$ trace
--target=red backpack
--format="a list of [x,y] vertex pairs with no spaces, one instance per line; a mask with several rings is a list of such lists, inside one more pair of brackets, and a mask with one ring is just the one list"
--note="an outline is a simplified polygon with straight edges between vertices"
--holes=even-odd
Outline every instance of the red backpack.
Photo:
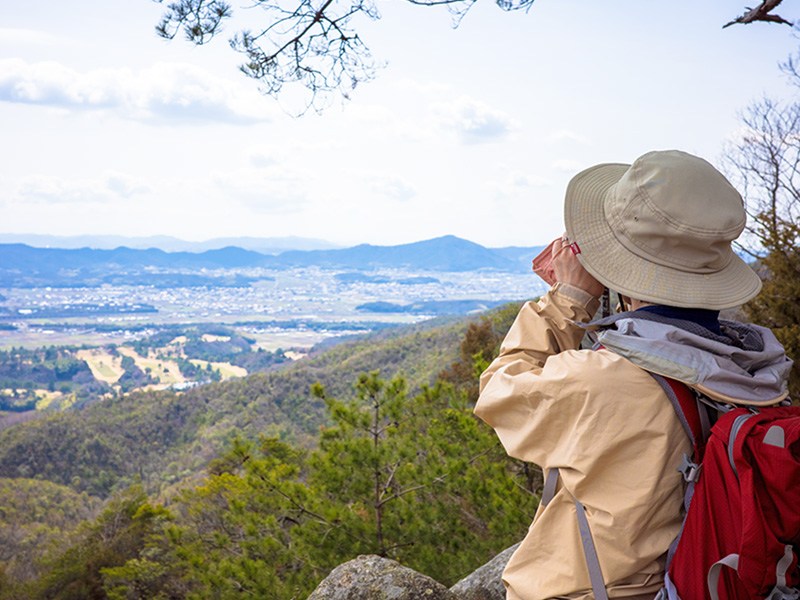
[[[800,546],[800,407],[786,406],[758,407],[735,407],[716,403],[694,392],[682,383],[655,375],[671,400],[693,444],[694,457],[685,459],[681,469],[687,482],[685,498],[686,515],[681,531],[669,551],[665,586],[656,598],[663,600],[800,600],[800,570],[797,563]],[[712,426],[709,417],[716,413],[721,415]]]

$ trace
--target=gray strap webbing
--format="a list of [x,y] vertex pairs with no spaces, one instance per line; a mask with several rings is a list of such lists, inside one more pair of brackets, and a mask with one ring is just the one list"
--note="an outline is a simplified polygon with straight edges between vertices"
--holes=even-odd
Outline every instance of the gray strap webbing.
[[[786,545],[784,555],[778,562],[776,566],[776,584],[764,600],[796,600],[800,599],[800,590],[793,588],[788,588],[787,583],[786,574],[793,561],[793,549],[792,545]],[[713,564],[709,571],[708,576],[708,589],[712,600],[719,600],[719,593],[718,589],[720,573],[723,566],[727,566],[736,570],[738,569],[739,558],[739,554],[731,554]]]
[[559,472],[557,468],[551,468],[548,472],[543,489],[540,504],[546,507],[555,495]]
[[720,573],[723,566],[727,566],[736,570],[738,569],[739,555],[737,554],[731,554],[713,564],[709,570],[707,578],[708,591],[712,600],[719,600],[718,586]]
[[697,441],[685,415],[681,406],[680,402],[672,388],[663,376],[650,372],[650,374],[659,384],[672,405],[679,420],[690,440],[693,447],[697,445]]
[[665,572],[664,587],[659,591],[664,593],[662,595],[665,600],[682,600],[678,593],[677,589],[671,579],[668,572]]
[[780,589],[776,587],[772,589],[769,595],[765,597],[765,600],[798,600],[800,597],[800,590],[793,588],[784,588]]
[[599,561],[586,514],[584,506],[575,498],[574,502],[576,509],[580,533],[586,561],[595,600],[609,600],[605,588],[605,581],[600,566]]
[[683,533],[689,506],[690,505],[694,490],[694,482],[690,482],[684,500],[685,508],[685,512],[681,526],[677,536],[670,545],[668,549],[665,570],[668,571],[670,567]]
[[737,416],[731,427],[728,443],[727,451],[730,465],[738,481],[739,475],[735,465],[734,450],[736,439],[746,421],[755,415],[752,413],[744,414]]
[[793,545],[786,545],[784,555],[777,564],[776,571],[776,586],[785,588],[787,584],[786,574],[793,560]]
[[[577,517],[580,535],[595,600],[608,600],[605,584],[584,506],[578,500],[573,498]],[[555,495],[559,474],[559,468],[551,468],[547,474],[540,502],[545,507]]]
[[776,568],[776,584],[765,600],[797,600],[800,596],[800,590],[793,588],[788,588],[786,574],[793,561],[794,553],[792,545],[786,545],[784,555],[778,562]]
[[704,440],[708,440],[710,436],[711,424],[707,407],[698,396],[696,401],[698,412],[700,419],[701,429]]

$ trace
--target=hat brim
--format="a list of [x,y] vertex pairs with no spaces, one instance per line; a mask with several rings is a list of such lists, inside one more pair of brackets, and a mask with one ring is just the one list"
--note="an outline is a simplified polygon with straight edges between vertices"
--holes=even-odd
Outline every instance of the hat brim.
[[724,268],[714,273],[702,274],[679,270],[655,263],[634,254],[618,241],[605,216],[605,201],[612,188],[622,177],[631,165],[610,163],[597,165],[579,173],[568,184],[565,201],[565,227],[570,240],[577,242],[581,252],[578,256],[585,269],[608,288],[636,299],[669,306],[714,309],[718,310],[740,306],[757,295],[761,288],[761,280],[751,267],[735,254]]

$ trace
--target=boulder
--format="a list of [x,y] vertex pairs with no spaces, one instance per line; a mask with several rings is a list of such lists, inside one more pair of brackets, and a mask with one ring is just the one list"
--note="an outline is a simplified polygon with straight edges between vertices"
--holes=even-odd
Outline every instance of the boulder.
[[337,567],[319,585],[307,600],[457,600],[457,596],[451,593],[447,588],[430,578],[389,559],[373,555],[361,556]]
[[520,544],[516,544],[502,552],[493,559],[454,585],[450,590],[454,596],[460,600],[505,600],[506,593],[502,580],[502,573],[512,554]]

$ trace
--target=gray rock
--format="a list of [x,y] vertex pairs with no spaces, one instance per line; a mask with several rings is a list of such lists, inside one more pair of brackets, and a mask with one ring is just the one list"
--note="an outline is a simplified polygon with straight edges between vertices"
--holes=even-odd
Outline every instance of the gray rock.
[[512,554],[518,548],[519,543],[507,549],[490,561],[454,585],[450,590],[459,600],[505,600],[506,593],[502,580],[502,573]]
[[428,577],[401,565],[395,561],[373,555],[361,556],[337,567],[319,585],[307,600],[458,600],[447,588]]

